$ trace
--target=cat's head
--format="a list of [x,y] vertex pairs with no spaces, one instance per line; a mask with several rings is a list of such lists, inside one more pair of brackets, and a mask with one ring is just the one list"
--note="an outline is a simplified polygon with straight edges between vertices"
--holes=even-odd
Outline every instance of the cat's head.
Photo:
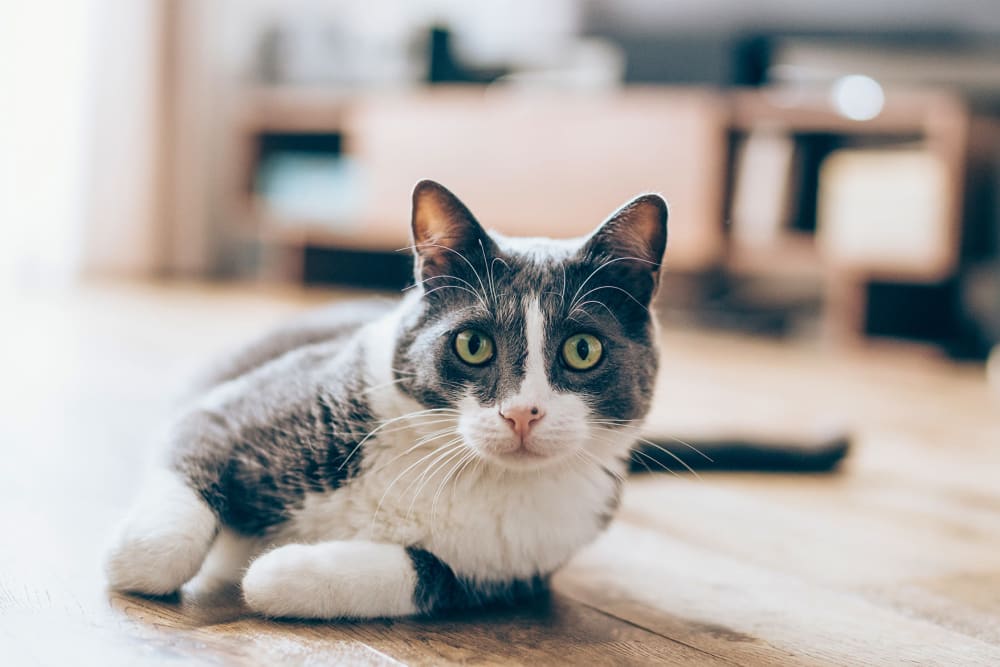
[[649,307],[657,286],[667,238],[667,203],[657,194],[638,196],[611,215],[588,237],[576,240],[510,239],[485,231],[458,198],[436,182],[422,181],[414,189],[412,218],[416,287],[421,292],[419,304],[400,337],[394,361],[400,389],[446,420],[454,418],[461,443],[495,465],[518,469],[538,468],[573,456],[586,457],[630,444],[624,432],[637,426],[647,413],[657,371],[657,347]]

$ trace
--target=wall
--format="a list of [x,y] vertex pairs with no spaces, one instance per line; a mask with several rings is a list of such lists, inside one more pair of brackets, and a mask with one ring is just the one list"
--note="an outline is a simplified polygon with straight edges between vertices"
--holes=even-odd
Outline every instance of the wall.
[[647,32],[699,29],[709,32],[723,32],[743,27],[754,28],[780,27],[824,30],[845,29],[871,30],[948,29],[985,33],[1000,32],[1000,3],[995,0],[838,0],[831,2],[815,0],[672,0],[665,2],[646,0],[590,0],[586,3],[592,15],[600,16],[604,22]]

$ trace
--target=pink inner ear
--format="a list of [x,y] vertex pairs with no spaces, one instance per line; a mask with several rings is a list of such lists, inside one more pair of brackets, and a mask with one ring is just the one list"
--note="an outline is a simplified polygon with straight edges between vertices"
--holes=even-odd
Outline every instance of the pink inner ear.
[[448,233],[449,221],[439,202],[433,196],[422,196],[415,199],[413,215],[413,228],[415,244],[419,246],[426,244],[441,244],[448,239]]
[[434,204],[416,214],[414,220],[414,245],[423,270],[432,274],[445,271],[447,266],[459,258],[455,253],[462,253],[470,240],[469,230],[452,220]]
[[657,195],[643,195],[631,201],[616,212],[597,232],[594,239],[613,254],[625,257],[636,257],[657,266],[661,261],[666,244],[666,229],[667,209],[666,202]]
[[660,236],[664,234],[664,226],[661,220],[661,210],[655,205],[644,201],[638,208],[636,215],[637,221],[634,229],[638,238],[635,240],[644,245],[656,246]]
[[416,246],[437,244],[452,248],[456,248],[479,236],[483,232],[472,214],[458,198],[444,187],[432,181],[421,181],[415,188],[413,194],[412,224],[414,240]]
[[465,205],[453,194],[442,186],[431,181],[422,181],[415,187],[413,195],[412,228],[418,280],[438,275],[454,273],[456,263],[469,262],[479,262],[480,254],[491,254],[494,249],[492,241]]

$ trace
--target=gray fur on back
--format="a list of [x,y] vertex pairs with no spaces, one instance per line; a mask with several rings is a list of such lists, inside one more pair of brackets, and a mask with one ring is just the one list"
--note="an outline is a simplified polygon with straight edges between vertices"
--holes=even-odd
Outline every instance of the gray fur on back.
[[219,364],[199,384],[205,397],[185,413],[172,428],[171,461],[229,527],[245,535],[263,535],[286,520],[308,492],[332,491],[358,473],[363,453],[348,457],[371,428],[374,418],[365,399],[366,388],[354,336],[359,328],[395,307],[394,301],[382,300],[347,302],[317,310],[258,339]]
[[216,385],[239,377],[298,348],[328,341],[342,341],[350,337],[362,325],[375,319],[393,308],[396,304],[392,299],[359,300],[336,304],[312,311],[255,339],[221,361],[193,383],[192,388],[193,393],[201,393]]

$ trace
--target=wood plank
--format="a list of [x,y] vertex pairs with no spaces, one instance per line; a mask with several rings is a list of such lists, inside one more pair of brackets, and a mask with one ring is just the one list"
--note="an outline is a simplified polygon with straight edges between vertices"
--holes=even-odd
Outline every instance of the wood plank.
[[595,661],[600,664],[648,664],[651,660],[661,664],[725,664],[722,660],[691,647],[653,634],[559,595],[521,609],[476,612],[450,618],[424,620],[414,619],[331,623],[267,621],[256,617],[242,606],[234,592],[201,600],[196,596],[175,602],[152,601],[130,596],[112,596],[113,605],[141,628],[154,628],[160,638],[196,655],[207,645],[216,653],[240,661],[250,658],[255,662],[307,658],[351,662],[361,660],[369,664],[397,664],[397,660],[413,665],[461,664],[542,663]]
[[[810,502],[808,493],[775,502],[766,491],[748,493],[705,484],[662,484],[657,481],[637,480],[625,496],[621,517],[631,524],[651,528],[698,546],[729,553],[763,565],[779,557],[783,568],[822,583],[847,586],[906,581],[913,578],[945,574],[959,569],[992,564],[992,556],[1000,551],[1000,538],[974,522],[945,521],[917,511],[880,507],[862,500],[852,501],[853,489],[834,483],[828,485],[825,504],[820,499]],[[737,513],[751,520],[735,522],[724,531],[718,529]],[[814,493],[823,493],[824,479],[813,480]],[[685,507],[679,514],[668,510],[673,507]],[[948,534],[950,539],[942,541],[941,534]]]
[[820,665],[909,663],[925,665],[992,665],[1000,661],[1000,648],[965,636],[921,619],[912,619],[856,595],[816,585],[779,569],[756,566],[626,522],[616,522],[607,535],[577,557],[569,567],[557,576],[557,591],[688,645],[746,664],[789,664]]

